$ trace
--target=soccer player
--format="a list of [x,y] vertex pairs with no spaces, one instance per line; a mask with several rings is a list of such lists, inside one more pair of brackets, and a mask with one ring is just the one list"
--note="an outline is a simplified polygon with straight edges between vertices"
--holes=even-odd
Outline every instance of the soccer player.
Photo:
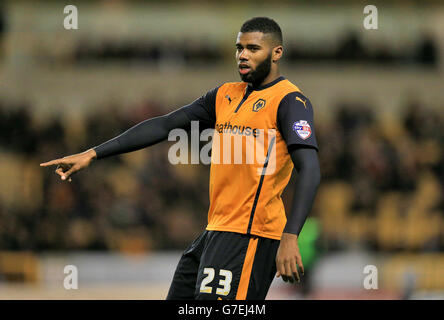
[[[167,139],[170,130],[177,128],[189,129],[192,121],[197,121],[202,128],[215,128],[214,134],[228,134],[259,139],[261,132],[274,131],[275,135],[268,138],[265,161],[261,163],[229,163],[212,161],[210,173],[210,203],[207,229],[184,251],[176,270],[166,299],[265,299],[274,276],[281,277],[286,282],[301,281],[299,272],[304,273],[303,265],[298,246],[298,236],[310,211],[320,180],[320,171],[317,153],[318,149],[314,129],[312,105],[296,86],[279,74],[279,62],[283,53],[282,30],[274,20],[264,17],[256,17],[244,22],[236,39],[236,57],[238,69],[242,81],[225,83],[211,90],[193,102],[166,115],[145,120],[116,137],[85,152],[42,163],[41,166],[58,165],[56,172],[65,181],[71,179],[72,174],[89,166],[94,159],[101,159],[147,147]],[[298,172],[291,209],[286,215],[281,195],[291,176],[294,167]],[[225,153],[223,143],[216,144],[213,138],[213,152]],[[274,167],[270,168],[271,154],[274,154]],[[242,153],[250,152],[248,148],[242,146]]]

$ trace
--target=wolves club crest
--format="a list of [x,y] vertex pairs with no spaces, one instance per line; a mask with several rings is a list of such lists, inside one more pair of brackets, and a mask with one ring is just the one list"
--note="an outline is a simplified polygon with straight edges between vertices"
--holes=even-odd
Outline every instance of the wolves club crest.
[[256,112],[265,107],[266,101],[262,99],[260,99],[256,101],[253,105],[253,112]]

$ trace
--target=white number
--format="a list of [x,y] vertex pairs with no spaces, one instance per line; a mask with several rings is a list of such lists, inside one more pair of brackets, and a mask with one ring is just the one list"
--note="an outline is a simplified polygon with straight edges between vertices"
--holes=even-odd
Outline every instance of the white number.
[[214,278],[215,272],[213,268],[204,268],[204,269],[203,273],[208,275],[202,281],[200,289],[200,292],[206,293],[210,293],[212,292],[212,288],[207,286],[206,285],[211,282]]
[[232,273],[231,271],[222,269],[221,271],[220,269],[220,275],[225,277],[219,281],[219,285],[223,286],[223,288],[217,288],[216,293],[216,294],[226,296],[228,295],[231,289]]
[[[231,271],[222,269],[221,271],[220,269],[219,275],[224,278],[219,280],[219,285],[224,287],[222,288],[217,288],[216,290],[216,294],[226,296],[228,295],[231,289],[232,273]],[[200,289],[200,292],[207,293],[212,293],[212,288],[206,285],[213,281],[215,274],[215,270],[212,268],[204,268],[204,269],[203,273],[207,275],[202,281]]]

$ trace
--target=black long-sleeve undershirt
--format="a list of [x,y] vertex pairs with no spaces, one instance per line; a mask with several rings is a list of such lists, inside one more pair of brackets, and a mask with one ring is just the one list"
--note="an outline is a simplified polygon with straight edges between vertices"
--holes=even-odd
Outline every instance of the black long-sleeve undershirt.
[[97,155],[97,159],[102,159],[111,156],[134,151],[153,145],[167,139],[169,132],[176,128],[189,129],[190,125],[190,121],[187,115],[182,108],[165,115],[149,119],[139,123],[118,136],[94,148]]
[[219,87],[216,87],[194,101],[193,102],[165,115],[149,119],[139,123],[118,136],[94,148],[97,155],[97,159],[101,159],[115,155],[135,151],[153,145],[167,139],[170,131],[176,128],[188,130],[191,126],[191,121],[199,121],[199,128],[213,128],[216,120],[215,109],[217,91]]
[[287,223],[283,232],[299,235],[308,215],[310,211],[321,179],[321,175],[317,152],[314,148],[295,146],[290,146],[289,150],[295,169],[298,173],[296,179],[291,208],[287,215]]

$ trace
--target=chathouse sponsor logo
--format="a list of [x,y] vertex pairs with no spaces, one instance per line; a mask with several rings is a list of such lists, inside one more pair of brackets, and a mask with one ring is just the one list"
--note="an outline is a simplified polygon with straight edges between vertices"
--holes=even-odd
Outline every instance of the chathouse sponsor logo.
[[257,128],[251,128],[250,126],[240,125],[234,124],[233,126],[230,122],[226,122],[223,124],[216,123],[215,128],[218,133],[226,133],[243,135],[248,136],[252,136],[256,138],[260,134],[260,130]]

